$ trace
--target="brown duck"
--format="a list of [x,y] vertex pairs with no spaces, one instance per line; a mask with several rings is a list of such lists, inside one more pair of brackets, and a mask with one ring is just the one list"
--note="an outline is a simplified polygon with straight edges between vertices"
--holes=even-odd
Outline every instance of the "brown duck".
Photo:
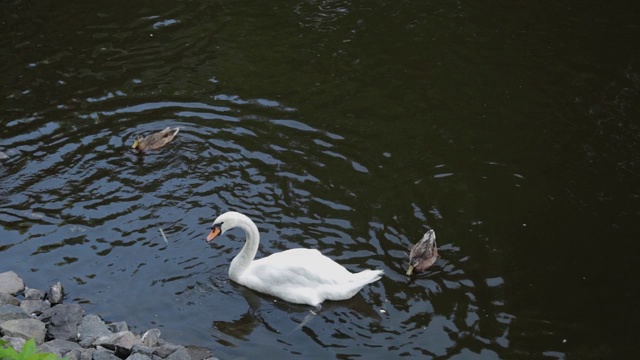
[[168,126],[167,128],[159,132],[150,135],[146,137],[138,136],[134,142],[132,148],[139,151],[154,150],[158,149],[164,146],[170,142],[179,132],[179,127],[172,129]]
[[424,235],[422,239],[412,247],[409,256],[409,267],[406,275],[409,276],[414,272],[422,272],[433,265],[438,257],[438,253],[436,243],[436,236],[434,230],[429,230]]

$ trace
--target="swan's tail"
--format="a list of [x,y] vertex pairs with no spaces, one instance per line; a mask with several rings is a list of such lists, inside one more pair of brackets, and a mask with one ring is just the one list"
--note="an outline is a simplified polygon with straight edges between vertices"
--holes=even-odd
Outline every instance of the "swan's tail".
[[327,288],[326,299],[331,300],[345,300],[352,297],[366,285],[380,279],[384,273],[382,270],[365,270],[354,274],[347,280],[341,283],[332,285]]
[[364,270],[353,275],[352,282],[355,283],[360,284],[363,286],[370,283],[374,282],[380,279],[384,273],[382,270]]

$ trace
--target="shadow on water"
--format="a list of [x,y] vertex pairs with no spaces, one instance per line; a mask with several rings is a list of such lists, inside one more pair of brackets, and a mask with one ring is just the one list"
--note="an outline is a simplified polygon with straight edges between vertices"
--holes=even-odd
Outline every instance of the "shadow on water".
[[[111,321],[127,320],[138,331],[157,326],[168,340],[212,347],[220,358],[254,357],[357,358],[506,358],[627,357],[637,353],[638,289],[631,281],[637,269],[635,254],[638,217],[638,115],[640,86],[637,51],[628,46],[639,35],[631,5],[600,9],[594,4],[549,3],[545,5],[464,3],[323,1],[237,3],[224,1],[162,2],[141,6],[116,1],[100,5],[14,1],[0,10],[3,28],[1,72],[7,85],[2,91],[0,137],[0,271],[15,270],[34,288],[61,279],[70,299]],[[212,245],[203,240],[214,217],[227,209],[244,212],[257,222],[262,238],[259,257],[294,247],[314,247],[354,271],[370,268],[384,269],[385,276],[348,301],[324,304],[318,311],[254,293],[228,281],[227,266],[242,245],[242,235],[235,231]],[[437,232],[441,257],[427,273],[406,278],[407,252],[428,226]],[[162,151],[139,154],[130,149],[134,137],[178,125],[180,135]]]

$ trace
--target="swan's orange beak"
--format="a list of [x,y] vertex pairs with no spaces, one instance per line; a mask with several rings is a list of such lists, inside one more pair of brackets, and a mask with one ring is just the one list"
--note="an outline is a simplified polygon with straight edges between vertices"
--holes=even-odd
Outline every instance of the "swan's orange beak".
[[209,242],[213,240],[218,234],[219,236],[220,231],[221,231],[219,227],[214,227],[207,237],[207,242]]

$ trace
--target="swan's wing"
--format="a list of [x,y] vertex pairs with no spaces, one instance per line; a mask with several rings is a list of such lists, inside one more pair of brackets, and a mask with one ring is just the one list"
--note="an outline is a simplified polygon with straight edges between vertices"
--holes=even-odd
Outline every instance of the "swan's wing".
[[313,249],[294,249],[278,253],[252,262],[248,269],[242,275],[238,282],[257,291],[275,296],[293,303],[316,305],[327,299],[334,300],[343,300],[351,297],[366,284],[376,280],[382,275],[381,271],[366,270],[355,274],[351,273],[341,265]]
[[334,284],[347,281],[352,274],[342,266],[314,249],[293,249],[273,254],[267,257],[254,261],[249,270],[251,274],[262,281],[273,285],[294,284],[298,286],[317,286],[327,284]]

